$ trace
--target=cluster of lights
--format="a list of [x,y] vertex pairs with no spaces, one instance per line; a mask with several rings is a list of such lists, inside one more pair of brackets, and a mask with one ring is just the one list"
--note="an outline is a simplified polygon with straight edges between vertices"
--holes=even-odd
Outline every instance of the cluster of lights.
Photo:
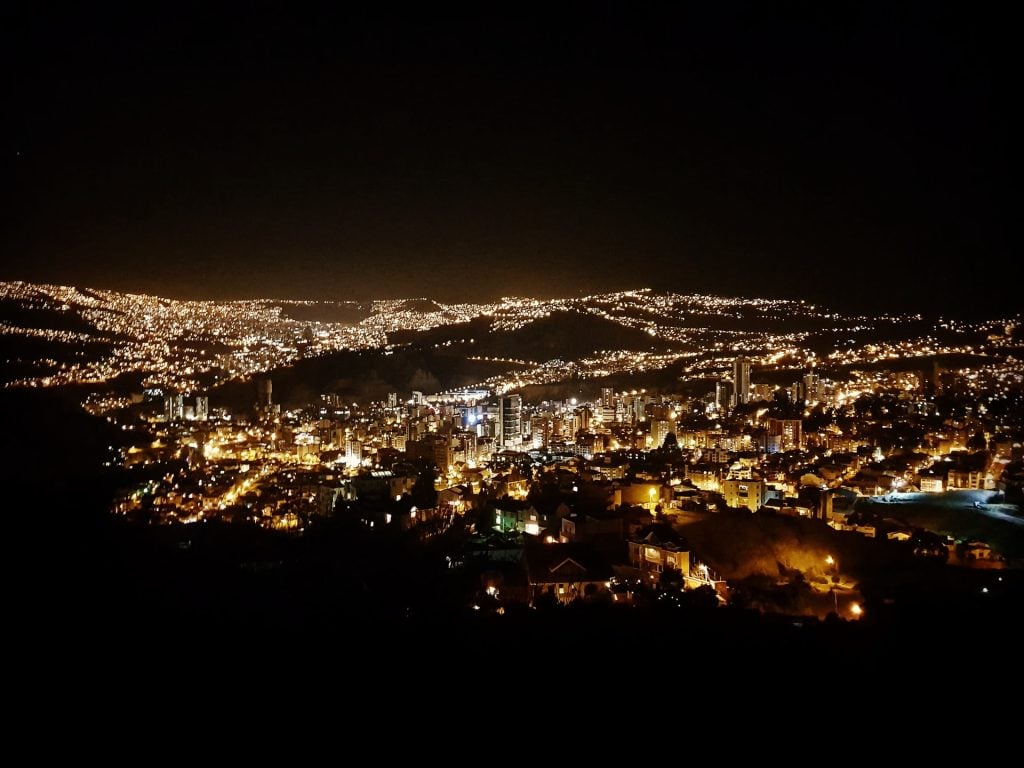
[[[245,507],[256,523],[277,528],[295,528],[317,506],[317,484],[367,471],[383,448],[405,449],[409,440],[438,445],[450,457],[438,485],[445,488],[494,476],[489,464],[501,449],[494,436],[495,413],[478,405],[528,386],[620,375],[641,375],[676,365],[684,379],[727,379],[735,356],[746,355],[755,369],[801,372],[882,363],[878,370],[853,370],[843,382],[816,375],[816,391],[807,408],[834,408],[836,418],[856,419],[854,431],[875,428],[870,419],[857,417],[852,403],[867,393],[893,393],[926,416],[937,415],[918,374],[884,370],[884,361],[956,353],[976,355],[980,365],[946,373],[975,402],[975,420],[999,408],[1001,427],[1020,426],[1008,403],[1022,402],[1024,363],[995,349],[1005,346],[1018,319],[970,323],[943,320],[915,339],[864,343],[856,338],[884,324],[920,320],[919,316],[870,318],[839,317],[802,302],[629,291],[571,299],[541,300],[511,297],[489,304],[443,304],[422,300],[376,301],[364,306],[369,314],[357,323],[302,321],[290,316],[292,307],[315,307],[316,302],[198,302],[49,285],[0,282],[0,297],[34,308],[77,314],[87,329],[61,330],[0,324],[0,335],[33,337],[79,348],[64,361],[33,359],[38,374],[14,385],[95,384],[82,406],[113,420],[131,401],[101,385],[126,373],[139,373],[144,386],[182,391],[206,390],[231,379],[249,378],[299,359],[343,349],[388,348],[388,335],[401,331],[424,330],[486,318],[493,331],[515,330],[557,313],[587,313],[642,332],[671,346],[668,351],[603,350],[574,360],[472,357],[512,368],[458,393],[428,393],[424,402],[387,407],[374,403],[364,410],[355,404],[282,414],[277,422],[242,426],[227,416],[204,422],[152,423],[158,441],[124,450],[118,459],[129,466],[197,456],[181,474],[139,484],[118,500],[118,510],[128,511],[157,496],[166,521],[198,522]],[[522,433],[513,441],[519,449],[556,445],[589,458],[592,453],[652,447],[692,403],[676,397],[649,398],[641,392],[616,394],[615,405],[566,401],[522,407]],[[747,451],[754,447],[750,431],[761,426],[762,410],[742,423],[717,424],[721,414],[709,406],[707,429],[680,429],[679,444],[695,462],[714,451]],[[760,330],[755,321],[748,330],[711,328],[709,316],[771,321],[784,329],[786,319],[818,319],[820,330]],[[809,346],[837,335],[846,341],[822,359]],[[896,473],[894,482],[908,483],[940,455]],[[753,398],[769,398],[778,387],[760,384],[750,387]],[[664,417],[646,418],[645,405],[663,408]],[[447,346],[473,346],[475,338],[444,341]],[[460,406],[478,408],[463,421],[457,418]],[[786,473],[766,461],[760,469],[784,477]],[[854,441],[834,424],[828,436]],[[718,488],[719,476],[693,475]],[[119,423],[130,435],[138,423]],[[581,430],[600,439],[576,439]],[[261,496],[268,487],[284,494]]]

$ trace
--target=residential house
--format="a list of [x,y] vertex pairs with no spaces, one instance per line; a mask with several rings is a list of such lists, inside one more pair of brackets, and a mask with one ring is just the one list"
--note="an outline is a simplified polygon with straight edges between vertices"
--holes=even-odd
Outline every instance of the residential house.
[[566,544],[546,544],[536,543],[526,547],[524,554],[529,591],[532,605],[542,598],[551,597],[563,604],[580,599],[594,597],[609,590],[612,570],[608,562],[589,545],[576,543]]
[[657,582],[662,572],[667,569],[679,570],[684,576],[688,576],[690,571],[690,549],[680,535],[676,533],[672,527],[662,523],[655,523],[642,530],[628,541],[630,565],[651,582]]

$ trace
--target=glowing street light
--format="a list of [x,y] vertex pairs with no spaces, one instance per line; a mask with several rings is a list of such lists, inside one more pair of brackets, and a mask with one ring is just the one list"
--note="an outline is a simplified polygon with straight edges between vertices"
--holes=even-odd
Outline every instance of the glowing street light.
[[859,617],[863,614],[863,610],[859,603],[853,602],[850,607],[851,612],[855,617]]

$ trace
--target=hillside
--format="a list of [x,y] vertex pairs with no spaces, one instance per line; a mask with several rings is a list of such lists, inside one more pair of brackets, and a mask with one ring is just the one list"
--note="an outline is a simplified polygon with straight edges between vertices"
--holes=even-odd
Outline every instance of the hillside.
[[[469,360],[463,355],[448,349],[439,350],[410,347],[388,353],[380,350],[345,351],[299,361],[287,367],[276,369],[265,375],[273,380],[274,400],[287,406],[303,406],[317,401],[321,393],[335,393],[354,400],[385,400],[389,392],[397,392],[405,399],[413,389],[428,393],[476,384],[484,379],[514,367],[507,364]],[[211,404],[240,408],[250,408],[255,400],[255,385],[253,381],[235,381],[226,384],[211,393]]]
[[514,330],[491,330],[490,318],[479,318],[470,322],[447,326],[420,333],[404,331],[389,335],[389,341],[420,346],[443,345],[449,343],[461,345],[466,354],[542,361],[556,358],[570,360],[590,356],[603,350],[618,349],[642,351],[669,349],[669,343],[636,329],[587,313],[572,311],[556,311]]

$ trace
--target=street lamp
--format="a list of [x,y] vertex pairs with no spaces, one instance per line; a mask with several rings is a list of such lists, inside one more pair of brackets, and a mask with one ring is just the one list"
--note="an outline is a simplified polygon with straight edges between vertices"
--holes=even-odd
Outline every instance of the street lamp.
[[649,497],[652,511],[654,510],[655,506],[656,490],[652,486],[649,490]]

